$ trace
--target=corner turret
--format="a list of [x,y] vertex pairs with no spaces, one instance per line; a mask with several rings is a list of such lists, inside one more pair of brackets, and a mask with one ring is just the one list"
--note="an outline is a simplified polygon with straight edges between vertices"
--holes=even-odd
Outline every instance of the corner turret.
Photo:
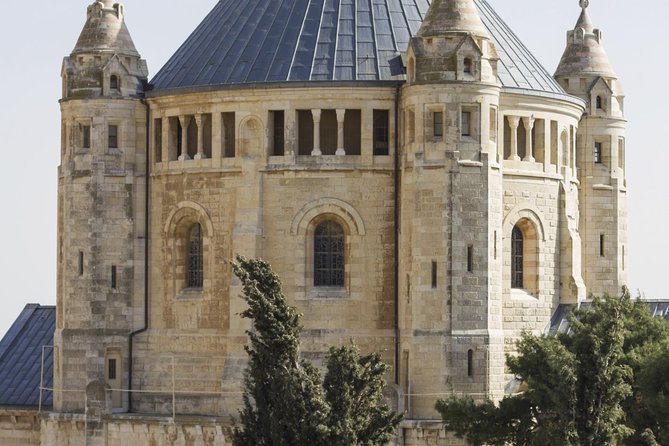
[[70,56],[64,59],[62,74],[63,80],[63,98],[108,97],[138,96],[143,94],[148,76],[147,64],[140,56],[136,49],[124,20],[124,6],[112,0],[96,1],[88,7],[86,23]]
[[574,29],[568,32],[566,48],[554,77],[568,93],[581,98],[586,102],[586,110],[580,121],[576,142],[579,186],[580,215],[579,232],[583,241],[582,259],[584,280],[588,293],[598,295],[619,293],[622,286],[627,284],[626,258],[627,238],[627,186],[625,176],[625,142],[626,122],[624,116],[624,96],[623,89],[604,49],[601,30],[595,28],[588,12],[589,0],[580,0],[581,13]]
[[[95,2],[88,7],[86,23],[71,56],[65,58],[62,72],[63,96],[60,102],[62,121],[61,164],[59,168],[58,210],[59,238],[57,326],[54,339],[56,354],[54,364],[54,381],[56,388],[65,390],[54,394],[54,409],[63,412],[80,412],[87,409],[87,389],[113,388],[111,406],[116,411],[128,410],[130,398],[117,389],[127,388],[130,379],[128,338],[142,314],[142,306],[146,235],[144,210],[146,203],[146,155],[147,109],[142,98],[148,74],[146,63],[140,57],[125,26],[123,5],[109,0]],[[100,432],[87,432],[86,444],[93,444]]]
[[497,54],[493,43],[482,21],[473,0],[434,0],[430,6],[424,21],[415,37],[410,42],[407,57],[407,74],[409,84],[426,84],[457,81],[472,82],[497,83]]

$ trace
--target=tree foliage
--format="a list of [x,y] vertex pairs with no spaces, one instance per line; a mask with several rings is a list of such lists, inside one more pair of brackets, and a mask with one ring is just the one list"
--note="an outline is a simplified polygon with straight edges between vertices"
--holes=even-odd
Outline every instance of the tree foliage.
[[571,329],[569,333],[552,337],[524,334],[519,342],[516,356],[507,357],[508,368],[528,389],[521,394],[506,397],[497,405],[490,401],[477,404],[469,397],[455,397],[437,402],[437,409],[441,414],[447,429],[472,445],[602,446],[616,444],[635,446],[669,444],[669,386],[666,379],[669,373],[669,324],[651,315],[644,303],[632,300],[625,289],[621,297],[595,298],[588,308],[576,310],[570,315]]
[[249,343],[246,349],[250,361],[244,377],[243,407],[240,413],[240,426],[234,430],[234,443],[238,446],[381,446],[389,442],[401,418],[390,409],[383,396],[387,367],[376,352],[363,357],[354,345],[330,349],[325,377],[309,362],[300,358],[300,314],[288,304],[282,292],[280,279],[266,262],[238,257],[233,269],[243,285],[243,296],[248,306],[241,316],[252,320],[253,328],[248,331]]

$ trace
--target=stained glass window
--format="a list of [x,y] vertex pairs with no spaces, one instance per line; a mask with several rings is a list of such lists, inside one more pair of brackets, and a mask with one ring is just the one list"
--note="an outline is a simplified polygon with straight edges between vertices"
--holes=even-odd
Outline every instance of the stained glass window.
[[512,265],[512,288],[517,288],[521,289],[524,288],[524,242],[522,230],[517,226],[515,226],[512,233],[512,257],[511,261]]
[[202,288],[203,284],[203,250],[202,233],[200,224],[194,224],[190,230],[187,247],[187,287],[192,288]]
[[317,226],[315,233],[314,244],[314,285],[317,287],[344,287],[344,258],[345,236],[343,228],[334,221],[325,221]]

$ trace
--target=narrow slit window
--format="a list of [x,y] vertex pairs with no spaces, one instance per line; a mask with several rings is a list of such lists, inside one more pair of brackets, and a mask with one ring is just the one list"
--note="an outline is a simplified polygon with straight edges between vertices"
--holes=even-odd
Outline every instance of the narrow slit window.
[[468,350],[467,365],[467,371],[468,377],[473,377],[474,373],[473,351],[473,350],[469,349],[471,350]]
[[114,265],[112,265],[111,270],[111,288],[113,289],[117,289],[117,267]]
[[438,270],[437,263],[436,261],[432,261],[431,266],[431,288],[436,289],[438,285]]
[[108,380],[115,380],[117,377],[117,360],[114,358],[109,358],[108,361]]
[[78,272],[80,276],[83,276],[84,272],[84,254],[81,250],[79,253],[78,260]]
[[433,136],[439,138],[443,136],[443,112],[434,112],[433,115]]
[[374,145],[373,150],[374,156],[387,156],[389,153],[389,110],[373,110],[374,134]]
[[474,268],[473,261],[474,263],[473,254],[473,245],[469,245],[467,248],[467,271],[471,273],[473,272]]
[[91,147],[91,126],[89,125],[86,125],[82,126],[82,148],[83,148],[87,149]]
[[603,101],[601,96],[597,96],[596,99],[596,106],[597,110],[602,110],[603,108]]
[[600,234],[600,255],[601,257],[605,257],[605,236],[604,234]]
[[108,148],[118,148],[118,126],[116,125],[109,125],[108,128]]
[[463,111],[461,114],[461,136],[467,136],[465,137],[471,136],[471,112],[469,111]]
[[623,272],[625,269],[626,257],[625,259],[626,254],[625,250],[625,246],[623,244],[622,249],[622,268]]

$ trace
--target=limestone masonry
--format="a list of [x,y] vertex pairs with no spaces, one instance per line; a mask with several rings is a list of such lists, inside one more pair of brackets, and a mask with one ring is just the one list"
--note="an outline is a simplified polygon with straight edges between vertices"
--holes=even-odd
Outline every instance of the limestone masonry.
[[202,24],[152,80],[124,22],[125,6],[110,0],[88,5],[86,23],[75,48],[63,62],[61,164],[58,171],[58,286],[53,358],[53,407],[0,411],[0,443],[7,445],[78,446],[163,445],[231,445],[230,428],[240,406],[248,323],[239,317],[244,305],[230,263],[235,254],[266,259],[281,277],[287,298],[304,314],[303,354],[320,365],[329,346],[355,341],[364,351],[380,351],[391,368],[387,397],[404,416],[397,445],[459,445],[443,431],[434,408],[435,399],[457,393],[496,399],[515,390],[504,360],[523,330],[544,331],[559,305],[582,302],[589,294],[616,293],[627,283],[628,219],[623,88],[604,52],[602,34],[588,17],[588,0],[581,0],[581,13],[554,77],[547,73],[485,0],[298,0],[220,0]]

